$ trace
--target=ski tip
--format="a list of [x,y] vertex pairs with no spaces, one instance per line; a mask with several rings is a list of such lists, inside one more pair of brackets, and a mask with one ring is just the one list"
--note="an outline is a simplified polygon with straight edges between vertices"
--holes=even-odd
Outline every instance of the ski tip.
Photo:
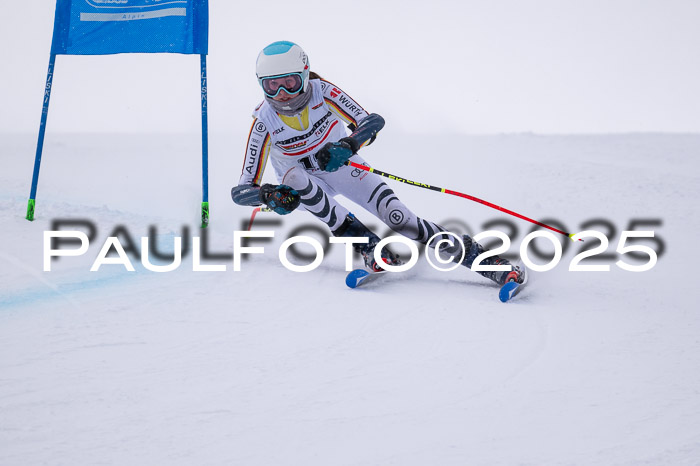
[[350,288],[355,288],[369,275],[368,271],[360,269],[350,271],[346,277],[346,285]]
[[521,285],[516,282],[509,282],[502,286],[499,292],[499,298],[501,302],[505,303],[509,301],[512,297],[516,291]]

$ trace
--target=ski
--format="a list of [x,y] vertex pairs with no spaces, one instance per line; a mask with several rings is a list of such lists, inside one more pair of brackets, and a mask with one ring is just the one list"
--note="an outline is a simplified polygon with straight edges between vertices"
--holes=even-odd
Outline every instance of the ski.
[[[387,274],[386,270],[375,271],[369,270],[366,268],[352,270],[348,273],[345,281],[347,286],[353,289],[376,280],[381,276]],[[404,263],[395,257],[391,265],[398,266],[402,265]]]
[[524,279],[522,283],[513,282],[509,282],[503,285],[500,289],[499,294],[499,298],[501,302],[506,303],[519,294],[528,283],[528,276],[527,269],[521,265],[523,272]]
[[365,284],[371,282],[387,273],[383,271],[379,272],[370,272],[364,269],[355,269],[348,273],[345,282],[348,287],[353,289]]
[[[364,269],[355,269],[347,274],[345,282],[349,288],[354,289],[372,282],[378,279],[387,273],[386,271],[378,272],[371,272]],[[499,291],[499,298],[501,302],[505,303],[509,301],[519,294],[528,283],[528,278],[527,269],[521,266],[524,272],[524,281],[521,283],[513,282],[509,282],[503,285]]]

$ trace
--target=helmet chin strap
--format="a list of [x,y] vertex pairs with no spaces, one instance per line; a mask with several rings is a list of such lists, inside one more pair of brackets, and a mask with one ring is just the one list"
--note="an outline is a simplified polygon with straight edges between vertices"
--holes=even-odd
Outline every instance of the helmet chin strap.
[[279,113],[286,116],[293,116],[300,112],[310,101],[312,94],[311,84],[310,82],[306,90],[301,92],[296,96],[285,102],[277,101],[267,96],[264,97],[270,105]]

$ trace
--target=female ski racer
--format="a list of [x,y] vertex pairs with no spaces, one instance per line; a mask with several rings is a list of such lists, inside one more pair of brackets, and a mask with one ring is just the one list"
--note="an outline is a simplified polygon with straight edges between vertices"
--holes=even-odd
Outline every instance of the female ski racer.
[[[345,165],[348,160],[369,166],[357,153],[360,148],[373,142],[385,123],[381,115],[368,113],[341,89],[311,72],[307,55],[298,44],[279,40],[265,47],[257,57],[256,75],[264,93],[264,101],[255,109],[239,183],[231,192],[233,202],[245,206],[265,205],[283,216],[299,208],[308,211],[327,225],[335,237],[367,237],[368,243],[353,245],[365,260],[365,266],[372,271],[382,270],[374,257],[374,248],[380,239],[334,198],[341,194],[364,208],[398,233],[426,245],[436,233],[446,231],[441,226],[417,216],[405,206],[379,175]],[[522,273],[517,266],[508,271],[477,272],[501,285],[509,281],[522,282]],[[475,257],[485,251],[482,246],[465,235],[463,240],[466,251],[462,264],[470,269]],[[280,184],[260,184],[269,157]],[[384,247],[380,257],[390,265],[400,264],[398,257]],[[462,257],[461,245],[455,240],[456,247],[439,249],[458,260]],[[509,265],[509,261],[492,255],[481,262],[486,265]],[[428,245],[433,247],[443,238],[439,235]],[[353,132],[348,137],[344,124]]]

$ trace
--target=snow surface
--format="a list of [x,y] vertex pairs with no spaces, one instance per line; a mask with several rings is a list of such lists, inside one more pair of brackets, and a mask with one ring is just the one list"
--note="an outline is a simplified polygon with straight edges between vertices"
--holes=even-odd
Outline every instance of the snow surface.
[[[559,267],[547,273],[531,273],[532,285],[511,304],[499,303],[495,286],[464,268],[441,275],[422,261],[412,270],[363,289],[351,290],[344,286],[343,251],[336,246],[315,272],[291,273],[277,260],[277,248],[293,228],[315,222],[307,212],[284,217],[261,213],[259,220],[283,220],[279,227],[254,226],[275,231],[275,239],[234,273],[229,259],[211,262],[228,266],[226,272],[193,272],[191,253],[174,273],[154,273],[135,261],[135,273],[113,264],[88,272],[108,234],[121,224],[136,241],[156,225],[159,249],[168,250],[184,224],[196,237],[200,198],[199,135],[47,134],[34,223],[24,220],[37,135],[3,134],[0,140],[0,465],[155,464],[182,465],[638,465],[700,465],[700,308],[694,289],[700,191],[700,135],[535,136],[531,135],[409,137],[387,130],[362,154],[377,168],[408,178],[470,193],[535,218],[557,218],[574,231],[594,217],[611,220],[619,232],[609,240],[611,253],[632,218],[662,219],[662,225],[654,228],[667,250],[650,272],[630,273],[613,266],[610,272],[572,273],[566,267],[581,245],[571,245]],[[241,230],[251,212],[230,202],[229,189],[237,181],[245,133],[211,135],[209,244],[214,253],[232,252],[234,230]],[[416,213],[434,221],[461,218],[476,232],[488,220],[508,218],[497,212],[462,199],[394,183],[395,190]],[[51,272],[42,272],[42,234],[60,219],[90,219],[99,230],[86,256],[54,260]],[[520,221],[514,251],[530,225]],[[354,210],[367,224],[379,225],[360,210]]]

